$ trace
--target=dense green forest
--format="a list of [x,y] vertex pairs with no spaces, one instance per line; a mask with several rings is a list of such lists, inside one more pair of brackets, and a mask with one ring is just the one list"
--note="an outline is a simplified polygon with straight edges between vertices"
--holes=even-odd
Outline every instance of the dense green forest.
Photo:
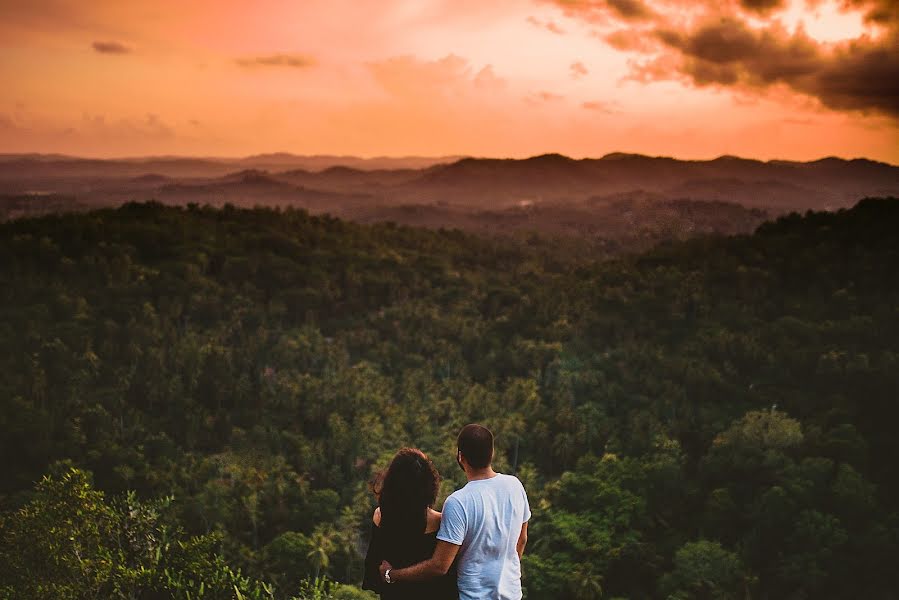
[[467,422],[482,422],[496,431],[498,470],[517,474],[527,486],[534,515],[523,571],[527,598],[884,599],[899,595],[899,435],[899,199],[866,199],[848,211],[785,216],[744,237],[707,237],[661,245],[646,254],[599,260],[575,240],[562,245],[539,237],[502,239],[384,225],[363,226],[296,210],[170,207],[153,202],[0,224],[0,511],[0,598],[369,598],[358,586],[374,501],[367,483],[401,445],[417,445],[432,456],[444,477],[439,502],[465,481],[454,463],[454,435]]

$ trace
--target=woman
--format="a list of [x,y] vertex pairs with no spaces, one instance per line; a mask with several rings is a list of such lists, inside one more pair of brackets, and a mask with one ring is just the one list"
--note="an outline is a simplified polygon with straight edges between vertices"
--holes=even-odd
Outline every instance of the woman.
[[438,472],[429,458],[418,449],[403,448],[395,455],[386,471],[372,485],[380,506],[374,510],[371,538],[365,561],[363,588],[377,592],[383,600],[454,600],[458,598],[455,569],[451,569],[447,575],[424,582],[387,584],[381,579],[378,569],[382,560],[386,560],[395,568],[405,567],[431,558],[436,544],[436,535],[440,526],[441,514],[432,508],[437,496],[440,479]]

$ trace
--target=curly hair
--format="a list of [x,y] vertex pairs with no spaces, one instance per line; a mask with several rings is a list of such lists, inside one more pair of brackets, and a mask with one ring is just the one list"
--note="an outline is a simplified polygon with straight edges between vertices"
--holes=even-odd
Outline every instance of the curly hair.
[[415,448],[402,448],[397,452],[387,469],[376,478],[372,485],[372,489],[378,498],[381,516],[380,526],[383,531],[399,536],[411,536],[423,533],[426,529],[428,508],[433,506],[436,500],[441,478],[436,468],[426,454]]

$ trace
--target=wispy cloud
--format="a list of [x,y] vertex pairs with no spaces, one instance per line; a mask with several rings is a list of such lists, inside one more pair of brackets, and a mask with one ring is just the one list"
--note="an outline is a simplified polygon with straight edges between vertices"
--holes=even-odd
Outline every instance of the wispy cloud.
[[532,16],[530,16],[525,20],[532,25],[539,28],[544,29],[554,34],[561,35],[565,33],[565,31],[553,21],[542,21]]
[[314,66],[316,62],[314,58],[310,56],[301,54],[291,54],[283,53],[277,54],[248,57],[237,59],[236,63],[241,66],[247,68],[277,67],[296,68],[306,68]]
[[532,93],[524,97],[525,102],[530,105],[541,105],[541,104],[558,102],[565,99],[563,95],[544,90],[540,90]]
[[111,54],[120,55],[132,53],[132,49],[128,46],[122,43],[115,41],[96,41],[92,43],[92,49],[96,52],[103,54]]
[[572,78],[577,79],[586,76],[589,72],[583,63],[579,61],[570,64],[570,73]]
[[586,101],[581,104],[582,109],[609,114],[614,114],[620,111],[615,110],[609,103],[596,101]]

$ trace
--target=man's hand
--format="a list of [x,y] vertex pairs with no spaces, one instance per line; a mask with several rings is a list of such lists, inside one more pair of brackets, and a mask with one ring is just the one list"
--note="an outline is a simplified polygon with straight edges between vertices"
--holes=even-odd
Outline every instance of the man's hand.
[[[395,582],[421,581],[446,574],[450,568],[459,551],[460,546],[438,539],[433,556],[429,559],[406,568],[402,568],[391,571],[391,580]],[[391,568],[389,564],[384,561],[381,566],[382,577],[386,568]]]
[[386,582],[385,575],[386,571],[392,569],[392,565],[384,559],[379,567],[379,571],[382,581]]
[[524,522],[522,525],[519,537],[516,545],[516,549],[520,560],[523,555],[524,550],[528,540],[528,522]]

